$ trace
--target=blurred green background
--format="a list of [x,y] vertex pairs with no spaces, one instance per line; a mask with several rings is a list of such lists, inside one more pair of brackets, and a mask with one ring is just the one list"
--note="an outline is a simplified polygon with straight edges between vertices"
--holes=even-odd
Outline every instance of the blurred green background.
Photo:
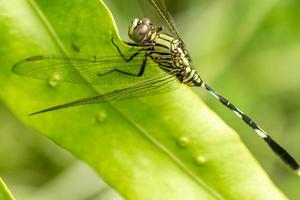
[[[166,1],[168,7],[173,15],[181,35],[191,53],[194,64],[199,71],[203,79],[254,119],[281,144],[300,160],[299,144],[300,140],[300,74],[300,1],[294,0],[231,0],[226,1],[216,0],[191,0],[177,1]],[[120,199],[117,193],[103,183],[89,167],[77,160],[71,155],[44,137],[25,127],[1,103],[0,108],[0,175],[8,185],[17,199]],[[229,111],[203,91],[195,90],[198,95],[234,129],[238,132],[246,145],[277,186],[291,199],[300,199],[300,178],[294,174],[276,158],[268,147],[245,125]],[[142,13],[138,4],[134,1],[114,0],[107,3],[115,18],[122,38],[127,41],[127,30],[128,22]]]

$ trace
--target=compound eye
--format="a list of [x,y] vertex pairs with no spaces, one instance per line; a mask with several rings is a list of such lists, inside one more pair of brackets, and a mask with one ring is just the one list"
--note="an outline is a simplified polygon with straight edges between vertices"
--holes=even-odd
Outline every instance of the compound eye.
[[132,33],[131,38],[134,42],[138,43],[142,43],[142,42],[147,40],[148,35],[150,31],[150,26],[147,24],[139,24],[134,30]]
[[148,40],[151,34],[150,34],[152,27],[153,26],[148,18],[143,18],[141,19],[135,18],[129,26],[128,34],[131,40],[135,42],[136,43],[140,43],[138,44],[144,43]]
[[150,19],[146,18],[142,18],[141,21],[141,23],[150,25],[151,23]]

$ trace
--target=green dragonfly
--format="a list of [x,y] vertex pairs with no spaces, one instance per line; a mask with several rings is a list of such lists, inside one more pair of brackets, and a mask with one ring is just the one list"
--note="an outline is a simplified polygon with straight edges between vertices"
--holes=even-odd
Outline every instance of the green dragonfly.
[[[60,81],[81,84],[93,84],[97,85],[106,84],[111,84],[125,82],[130,83],[135,81],[134,85],[116,90],[108,93],[85,98],[55,106],[32,113],[34,115],[60,109],[88,104],[107,102],[148,95],[169,91],[176,88],[181,83],[189,86],[200,87],[208,91],[211,95],[228,108],[254,130],[257,135],[265,141],[274,152],[278,156],[300,176],[300,166],[290,154],[267,134],[258,124],[245,114],[238,108],[210,87],[200,76],[192,64],[190,55],[178,33],[174,23],[168,11],[164,7],[162,1],[147,0],[157,12],[165,23],[169,31],[165,34],[164,27],[154,25],[149,18],[134,19],[129,26],[129,37],[133,42],[125,42],[126,44],[137,48],[138,50],[130,55],[123,53],[112,37],[111,41],[120,57],[92,58],[74,58],[55,56],[34,56],[21,61],[13,66],[12,70],[17,74],[45,80],[48,80],[50,75],[58,72]],[[161,69],[159,74],[148,75],[145,70],[154,63]],[[120,63],[124,63],[117,68],[107,67],[113,63]],[[135,60],[141,63],[137,68],[130,64]],[[147,61],[153,60],[152,64]]]

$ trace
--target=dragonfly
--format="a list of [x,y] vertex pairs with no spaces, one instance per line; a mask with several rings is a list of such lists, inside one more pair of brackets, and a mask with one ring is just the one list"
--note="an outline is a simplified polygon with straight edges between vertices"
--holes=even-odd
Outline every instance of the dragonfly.
[[[123,52],[116,43],[113,37],[111,41],[119,55],[118,58],[114,57],[96,58],[75,58],[59,56],[45,55],[38,55],[27,58],[15,64],[12,69],[13,72],[19,75],[45,80],[49,79],[49,75],[58,72],[59,74],[59,81],[80,84],[92,84],[96,85],[126,82],[130,83],[135,80],[135,84],[124,88],[114,90],[104,94],[100,94],[47,108],[30,114],[35,115],[43,113],[76,106],[122,100],[128,98],[137,97],[170,91],[176,88],[181,84],[193,87],[199,87],[205,90],[255,131],[253,132],[267,143],[267,144],[279,158],[300,176],[300,166],[294,158],[251,118],[208,85],[200,76],[193,64],[189,53],[177,30],[171,15],[165,7],[163,1],[155,0],[147,0],[157,12],[169,31],[165,31],[165,27],[154,25],[149,18],[136,18],[130,23],[128,33],[131,42],[124,42],[128,45],[137,49],[136,51],[130,54]],[[146,70],[154,63],[160,69],[160,73],[147,75]],[[118,64],[122,63],[130,63],[123,68],[121,64],[116,68],[104,67],[112,63]],[[139,67],[135,68],[129,64],[135,60],[139,61]],[[148,60],[153,60],[151,65]]]

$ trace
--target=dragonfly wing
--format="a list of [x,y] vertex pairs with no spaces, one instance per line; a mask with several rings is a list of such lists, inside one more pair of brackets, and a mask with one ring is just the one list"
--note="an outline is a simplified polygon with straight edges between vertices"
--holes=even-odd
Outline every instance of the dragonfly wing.
[[29,115],[34,115],[51,111],[77,106],[89,104],[101,103],[106,102],[122,100],[124,99],[145,96],[163,93],[171,91],[179,87],[179,84],[175,76],[170,75],[164,76],[158,76],[133,86],[112,91],[107,93],[85,98],[67,103],[55,106],[39,111],[35,112]]
[[167,9],[167,8],[163,0],[148,0],[150,4],[151,4],[161,17],[168,27],[168,28],[173,35],[177,38],[181,40],[180,35],[179,35],[175,24],[173,19],[171,15]]
[[[27,58],[19,62],[13,66],[12,71],[19,75],[30,77],[43,80],[50,80],[55,76],[55,81],[82,84],[105,85],[138,82],[142,81],[151,77],[157,73],[157,70],[147,70],[144,76],[139,77],[133,76],[139,72],[144,56],[138,56],[130,62],[126,62],[119,56],[102,57],[80,58],[73,58],[51,55],[40,55]],[[146,69],[154,65],[154,62],[147,64]],[[134,75],[125,75],[129,73]],[[122,71],[127,73],[121,74]]]

